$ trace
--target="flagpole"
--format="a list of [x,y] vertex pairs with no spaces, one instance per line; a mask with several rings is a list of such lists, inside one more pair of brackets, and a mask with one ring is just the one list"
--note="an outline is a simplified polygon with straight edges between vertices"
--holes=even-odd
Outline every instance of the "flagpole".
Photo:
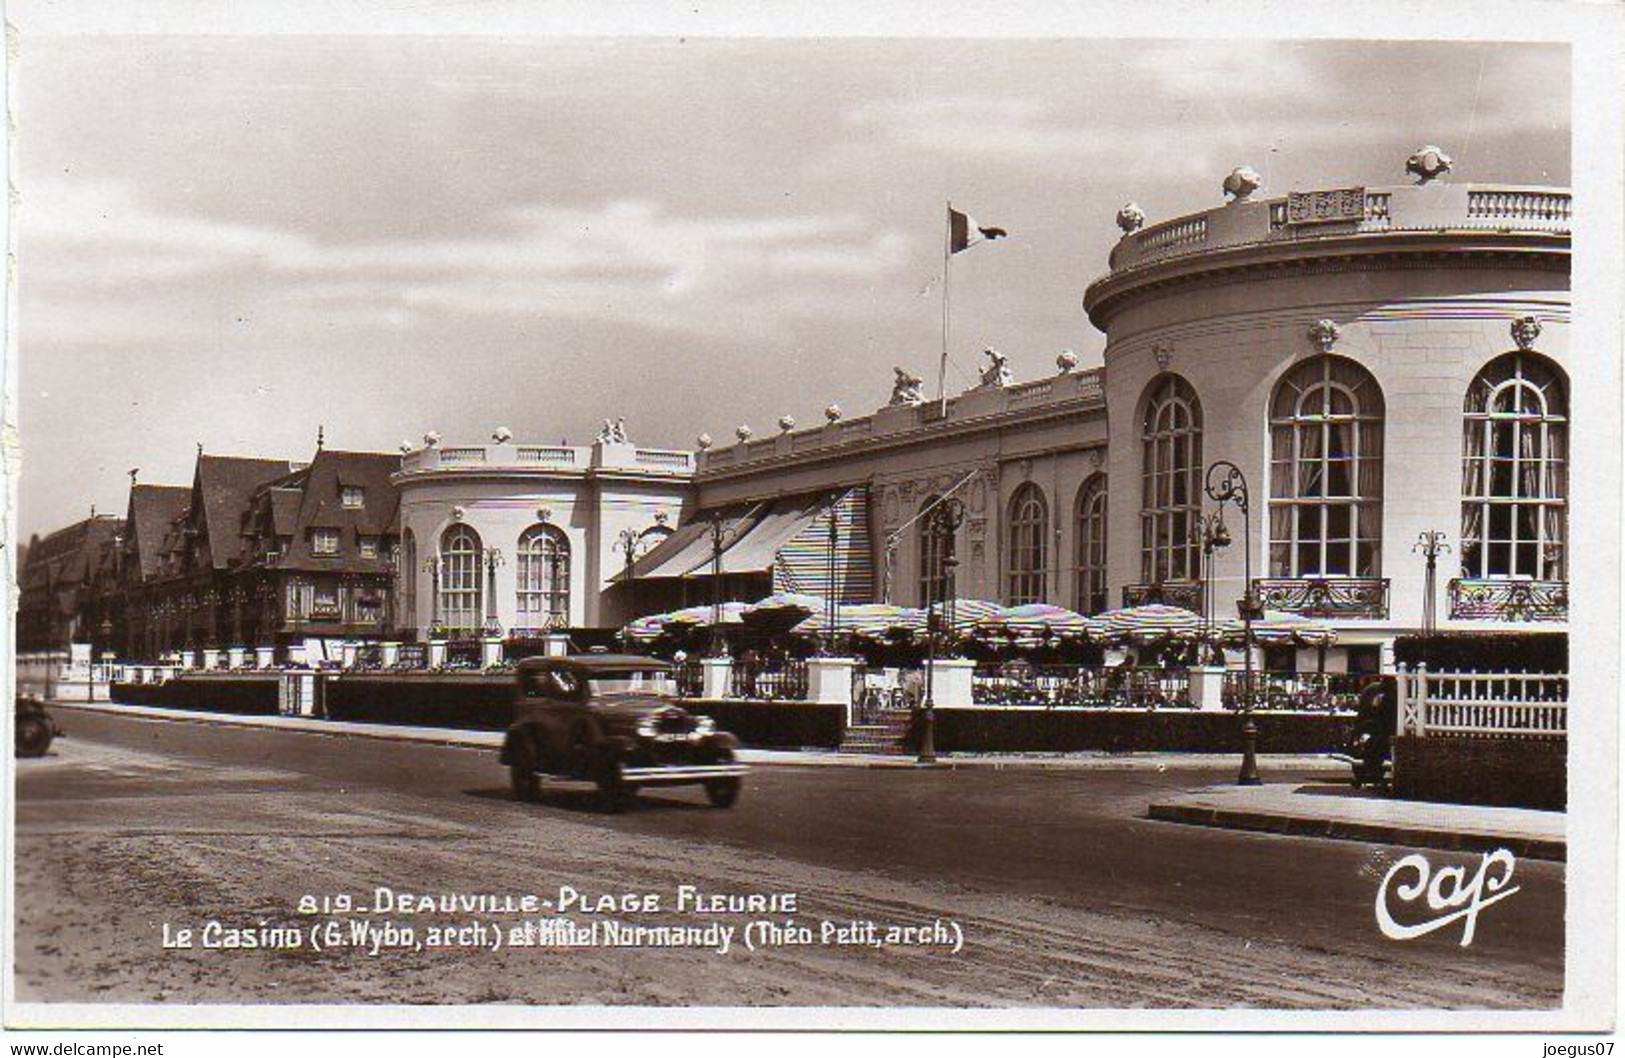
[[939,415],[946,417],[946,396],[945,383],[949,344],[952,237],[952,210],[951,199],[946,203],[943,263],[944,267],[942,325],[942,345],[939,363]]

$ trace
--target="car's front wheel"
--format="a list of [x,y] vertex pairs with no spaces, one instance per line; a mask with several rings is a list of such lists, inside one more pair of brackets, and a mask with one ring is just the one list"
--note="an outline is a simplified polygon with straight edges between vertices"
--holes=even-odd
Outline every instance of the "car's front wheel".
[[703,784],[708,798],[713,807],[726,809],[732,807],[737,800],[742,788],[742,781],[738,776],[708,780]]
[[596,781],[600,805],[608,812],[619,812],[637,795],[637,787],[626,784],[622,765],[618,759],[604,760],[597,768]]
[[28,716],[18,718],[15,731],[15,744],[17,756],[31,758],[45,756],[53,739],[54,733],[49,722],[37,716]]
[[509,770],[511,788],[515,799],[521,802],[537,802],[540,798],[540,781],[532,765],[528,761],[510,765]]

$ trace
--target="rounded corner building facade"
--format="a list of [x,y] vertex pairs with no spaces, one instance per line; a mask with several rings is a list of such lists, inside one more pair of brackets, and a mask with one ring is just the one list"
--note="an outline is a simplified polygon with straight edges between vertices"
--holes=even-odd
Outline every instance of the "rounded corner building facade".
[[[1220,613],[1242,595],[1247,537],[1254,588],[1264,606],[1326,618],[1337,625],[1345,661],[1425,623],[1429,539],[1437,565],[1434,604],[1440,628],[1562,627],[1567,621],[1568,520],[1570,193],[1558,189],[1442,183],[1426,177],[1414,186],[1313,191],[1254,201],[1244,180],[1225,206],[1141,228],[1139,209],[1126,207],[1108,273],[1088,286],[1083,307],[1106,336],[1104,379],[1110,431],[1106,568],[1126,602],[1153,599],[1199,605],[1207,572]],[[1205,474],[1219,459],[1235,463],[1246,483],[1250,521],[1244,532],[1229,506],[1231,547],[1211,549]]]

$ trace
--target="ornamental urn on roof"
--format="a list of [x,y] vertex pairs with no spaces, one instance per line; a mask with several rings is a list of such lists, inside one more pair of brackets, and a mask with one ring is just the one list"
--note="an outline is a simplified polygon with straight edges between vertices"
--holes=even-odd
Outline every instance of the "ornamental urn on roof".
[[794,429],[797,420],[792,416],[787,414],[780,417],[778,421],[778,425],[781,431],[787,433]]
[[699,450],[703,451],[708,449],[713,445],[713,440],[709,433],[702,432],[696,439],[696,445]]
[[500,426],[493,432],[492,436],[494,441],[499,444],[506,443],[511,440],[513,435],[511,429],[505,426]]
[[753,434],[752,428],[747,424],[742,423],[736,427],[735,432],[736,436],[741,443],[746,442]]
[[833,403],[824,408],[824,414],[827,421],[834,424],[842,418],[843,412],[838,403]]
[[1070,349],[1061,351],[1056,358],[1057,367],[1062,374],[1069,373],[1077,366],[1079,360],[1078,355]]
[[1131,201],[1122,206],[1116,215],[1116,223],[1125,234],[1130,234],[1142,227],[1145,221],[1146,216],[1142,209],[1135,203]]
[[1422,147],[1407,159],[1405,167],[1406,171],[1418,177],[1418,184],[1425,184],[1450,171],[1453,161],[1441,148],[1431,145]]
[[1222,188],[1224,193],[1233,197],[1233,201],[1237,203],[1245,201],[1262,186],[1262,177],[1249,166],[1241,166],[1234,169],[1223,181]]

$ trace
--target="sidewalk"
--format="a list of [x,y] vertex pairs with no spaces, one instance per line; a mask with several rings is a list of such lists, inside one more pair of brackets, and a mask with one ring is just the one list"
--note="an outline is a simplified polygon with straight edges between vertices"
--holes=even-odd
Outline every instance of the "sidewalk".
[[1149,817],[1163,821],[1246,830],[1459,851],[1485,851],[1505,847],[1519,857],[1563,861],[1566,857],[1566,814],[1558,812],[1396,800],[1340,783],[1217,786],[1165,798],[1150,805]]
[[[134,718],[212,725],[304,732],[318,735],[420,743],[478,749],[500,749],[503,732],[347,722],[304,717],[242,715],[139,705],[51,701],[48,708],[65,716],[77,711],[105,713]],[[1211,769],[1222,772],[1235,772],[1238,758],[1232,754],[1161,753],[1094,753],[943,756],[934,767],[951,769],[970,768],[995,769]],[[776,750],[741,749],[739,760],[755,765],[834,766],[869,768],[919,768],[912,757],[843,753],[833,750]],[[1347,765],[1320,755],[1260,754],[1261,768],[1323,772],[1346,776]]]

